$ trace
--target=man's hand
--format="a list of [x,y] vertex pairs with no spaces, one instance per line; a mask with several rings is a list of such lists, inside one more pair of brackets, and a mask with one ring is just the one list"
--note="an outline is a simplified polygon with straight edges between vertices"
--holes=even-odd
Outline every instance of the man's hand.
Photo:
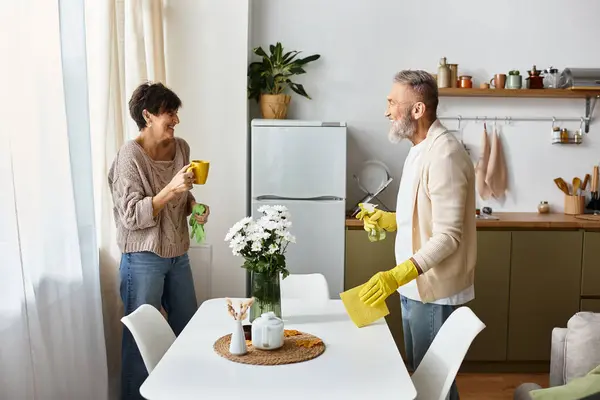
[[361,210],[357,215],[356,218],[363,221],[364,229],[368,232],[385,230],[389,232],[396,231],[397,228],[396,223],[396,213],[388,212],[376,209],[374,205],[360,203],[359,206]]
[[410,259],[390,270],[377,273],[366,283],[359,293],[360,300],[367,305],[375,307],[382,303],[401,286],[417,278],[419,272],[414,263]]
[[397,231],[396,218],[396,213],[388,212],[377,210],[371,215],[365,217],[363,221],[364,229],[370,232],[371,230],[375,229],[379,231],[384,230],[390,232]]

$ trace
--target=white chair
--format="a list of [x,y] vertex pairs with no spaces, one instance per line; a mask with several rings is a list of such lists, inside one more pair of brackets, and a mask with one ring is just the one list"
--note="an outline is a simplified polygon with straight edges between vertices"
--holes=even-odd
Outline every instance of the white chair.
[[281,280],[281,294],[282,298],[293,299],[301,299],[309,301],[326,301],[330,299],[328,286],[325,276],[319,273],[313,273],[309,274],[289,274],[286,278]]
[[156,308],[148,304],[143,304],[134,311],[121,319],[122,323],[128,328],[134,338],[149,375],[175,340],[175,335],[165,318]]
[[456,376],[462,362],[474,338],[485,328],[485,324],[477,317],[469,307],[464,306],[456,309],[448,318],[439,330],[426,354],[411,378],[417,391],[417,400],[441,400],[445,399]]

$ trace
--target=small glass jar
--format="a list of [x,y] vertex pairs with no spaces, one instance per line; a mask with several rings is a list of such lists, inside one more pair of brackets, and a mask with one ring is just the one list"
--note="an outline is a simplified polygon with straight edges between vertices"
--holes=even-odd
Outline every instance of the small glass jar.
[[566,128],[562,128],[560,134],[561,139],[561,143],[568,143],[569,141],[569,136],[568,132]]
[[559,127],[555,126],[554,128],[553,126],[552,137],[552,143],[560,143],[561,141],[561,132]]
[[574,142],[577,144],[581,144],[582,142],[582,134],[581,129],[579,129],[575,131],[574,136]]
[[543,71],[546,73],[545,74],[543,78],[543,83],[545,88],[557,88],[558,80],[559,76],[558,73],[558,69],[551,67]]
[[538,209],[538,213],[543,214],[549,213],[549,205],[547,201],[541,201],[538,206],[537,209]]

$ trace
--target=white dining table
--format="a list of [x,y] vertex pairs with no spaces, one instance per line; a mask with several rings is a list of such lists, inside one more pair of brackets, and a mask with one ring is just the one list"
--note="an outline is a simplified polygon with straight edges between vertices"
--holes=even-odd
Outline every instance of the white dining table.
[[234,325],[233,319],[228,313],[225,299],[210,299],[201,305],[194,316],[140,388],[141,395],[150,400],[245,399],[276,400],[287,399],[393,399],[397,400],[412,399],[416,398],[416,391],[389,329],[384,319],[363,328],[357,328],[348,316],[341,300],[330,300],[326,302],[311,303],[301,300],[282,300],[282,316],[286,329],[293,329],[312,334],[322,339],[326,347],[325,352],[317,358],[299,363],[273,366],[264,366],[236,363],[220,356],[213,350],[213,344],[218,338],[231,332]]

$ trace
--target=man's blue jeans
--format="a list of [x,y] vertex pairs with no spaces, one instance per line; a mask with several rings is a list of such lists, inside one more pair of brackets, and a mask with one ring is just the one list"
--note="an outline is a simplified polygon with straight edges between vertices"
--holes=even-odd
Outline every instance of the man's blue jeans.
[[[453,306],[424,303],[401,296],[401,305],[403,329],[404,340],[407,359],[410,369],[416,370],[430,346],[435,336],[443,324],[456,307]],[[450,400],[459,400],[459,395],[456,383],[454,381],[446,398]]]
[[[124,314],[128,315],[144,304],[149,304],[160,310],[162,305],[168,315],[168,322],[175,334],[179,335],[198,308],[195,293],[189,259],[187,253],[181,256],[172,258],[163,258],[151,252],[137,252],[122,254],[120,266],[120,292],[124,307]],[[148,376],[148,374],[135,341],[127,328],[123,326],[122,349],[121,400],[143,399],[139,391],[141,385]]]

